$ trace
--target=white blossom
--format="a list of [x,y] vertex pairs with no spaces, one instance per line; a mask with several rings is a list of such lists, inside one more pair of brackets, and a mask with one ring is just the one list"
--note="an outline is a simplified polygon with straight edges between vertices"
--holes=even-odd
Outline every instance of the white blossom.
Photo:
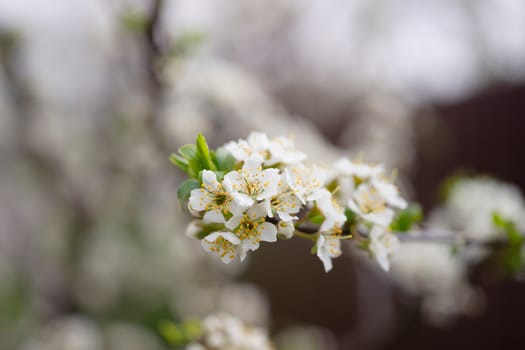
[[213,171],[205,170],[202,173],[202,184],[201,188],[192,190],[190,196],[188,206],[192,213],[205,211],[203,219],[206,222],[224,223],[225,221],[224,214],[233,211],[237,211],[235,204],[232,203],[233,197],[230,193],[225,190],[222,184],[217,181],[216,175]]
[[353,162],[347,158],[340,158],[334,163],[334,167],[337,172],[341,175],[348,176],[354,176],[360,179],[366,179],[380,175],[384,172],[384,168],[382,164],[374,165],[369,164],[361,162]]
[[204,346],[198,343],[193,342],[193,343],[188,344],[185,349],[186,350],[207,350]]
[[235,257],[237,253],[239,247],[242,241],[234,234],[230,232],[224,231],[217,231],[203,238],[201,242],[202,246],[206,251],[215,253],[220,257],[223,263],[227,264],[231,262]]
[[395,235],[390,232],[385,231],[384,229],[377,225],[372,228],[370,232],[370,243],[369,248],[375,258],[381,267],[386,271],[388,271],[390,267],[390,256],[399,248],[400,244],[398,239]]
[[277,137],[270,140],[269,146],[270,158],[263,163],[266,165],[271,166],[280,163],[287,165],[298,164],[306,158],[306,155],[302,152],[295,150],[293,141],[291,139],[283,137]]
[[301,201],[303,203],[317,199],[321,194],[321,190],[325,184],[326,178],[326,172],[322,169],[316,166],[312,167],[296,166],[285,169],[285,178],[287,183],[295,194]]
[[[202,323],[203,333],[204,333],[202,342],[205,347],[217,350],[272,350],[273,347],[269,340],[266,332],[262,329],[248,326],[239,319],[224,313],[208,316]],[[199,349],[193,343],[194,349]]]
[[482,178],[462,179],[457,181],[452,188],[444,207],[433,211],[430,222],[435,226],[439,226],[460,231],[465,237],[480,240],[488,240],[496,238],[501,232],[494,226],[492,217],[495,212],[506,220],[514,221],[519,230],[525,231],[525,201],[518,187],[513,185],[492,179],[484,177]]
[[236,160],[245,162],[252,157],[258,159],[266,166],[273,166],[279,164],[286,165],[297,164],[306,158],[305,154],[296,150],[291,139],[284,137],[277,137],[270,140],[265,133],[252,132],[246,140],[241,139],[236,142],[233,141],[228,143],[224,146],[233,156]]
[[475,310],[477,302],[478,295],[469,284],[468,277],[468,268],[459,256],[452,254],[449,246],[430,242],[411,242],[401,244],[399,249],[392,255],[391,264],[391,272],[394,281],[409,293],[421,296],[424,316],[434,323],[441,323],[456,315],[469,313]]
[[343,209],[337,204],[333,198],[332,194],[328,190],[324,189],[320,191],[319,197],[316,201],[317,206],[323,214],[326,219],[323,221],[319,230],[321,232],[335,232],[339,233],[341,230],[341,228],[346,221],[346,217]]
[[230,152],[236,160],[246,162],[251,158],[255,158],[260,159],[260,163],[266,158],[269,151],[269,146],[270,142],[266,134],[257,132],[252,132],[246,140],[241,139],[236,142],[232,141],[228,143],[223,147]]
[[407,207],[407,203],[405,199],[401,197],[399,193],[399,189],[393,184],[387,181],[386,179],[377,177],[378,178],[372,178],[371,182],[373,186],[377,191],[384,199],[387,204],[393,207],[400,209],[404,209]]
[[204,224],[202,220],[193,220],[187,225],[186,232],[185,232],[188,237],[193,238],[202,230]]
[[385,199],[379,191],[375,187],[368,184],[361,184],[347,204],[350,209],[365,220],[384,227],[388,227],[391,223],[394,216],[394,212],[391,208],[387,207],[387,203]]
[[338,257],[342,254],[340,241],[337,236],[331,235],[327,235],[319,234],[316,245],[317,251],[317,255],[321,261],[326,272],[330,271],[333,268],[332,259]]
[[226,224],[226,227],[233,231],[240,241],[242,248],[241,260],[244,260],[248,251],[251,250],[253,251],[259,248],[260,241],[271,242],[275,242],[277,239],[277,229],[274,224],[265,221],[266,211],[263,202],[250,208],[244,213],[238,215],[234,215]]
[[278,233],[283,237],[287,239],[292,238],[295,230],[295,227],[292,221],[279,221],[277,225]]
[[302,204],[298,197],[294,193],[293,191],[284,180],[284,175],[282,175],[278,183],[278,191],[275,195],[270,198],[265,198],[265,204],[268,216],[271,218],[273,217],[275,212],[281,220],[288,222],[298,218],[293,214],[297,214],[301,210]]
[[270,198],[277,193],[280,179],[279,170],[274,168],[262,170],[260,161],[255,157],[251,157],[246,160],[241,170],[230,172],[224,176],[223,184],[225,189],[233,198],[238,205],[245,208],[255,205],[255,201]]

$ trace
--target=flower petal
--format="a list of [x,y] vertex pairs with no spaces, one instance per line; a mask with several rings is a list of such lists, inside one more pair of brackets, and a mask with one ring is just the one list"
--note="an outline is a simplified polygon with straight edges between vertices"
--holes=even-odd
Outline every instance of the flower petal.
[[190,210],[199,211],[205,210],[208,204],[212,202],[212,199],[209,193],[209,192],[202,188],[198,189],[195,189],[190,192],[190,196],[188,205],[190,208]]
[[392,209],[386,208],[385,209],[379,212],[374,212],[362,215],[361,216],[366,220],[370,222],[384,227],[388,227],[392,223],[394,216],[394,212]]
[[262,172],[259,180],[259,184],[263,189],[261,193],[257,197],[258,200],[262,200],[266,198],[270,198],[278,193],[278,186],[280,179],[279,169],[267,169]]
[[295,220],[299,218],[296,216],[292,216],[288,213],[283,211],[278,211],[277,213],[279,217],[282,221],[290,222],[293,220]]
[[205,212],[205,213],[203,217],[203,221],[209,223],[225,223],[225,219],[220,209],[216,209]]
[[219,183],[217,180],[216,174],[212,171],[208,170],[203,170],[202,175],[202,182],[206,187],[207,190],[211,192],[215,192],[219,190],[220,188]]
[[266,222],[265,222],[261,224],[260,225],[258,229],[260,233],[260,240],[262,241],[269,242],[273,242],[277,241],[277,228],[273,224]]
[[278,233],[288,239],[292,237],[293,237],[294,232],[295,228],[293,222],[291,221],[280,221],[277,225],[278,229]]
[[237,192],[233,194],[234,201],[241,207],[242,207],[246,208],[251,206],[254,204],[254,200],[250,197],[248,195],[241,193]]
[[398,188],[394,185],[385,181],[378,179],[374,179],[372,182],[373,185],[377,190],[384,198],[387,203],[392,206],[401,209],[405,209],[407,206],[407,201],[400,196]]
[[254,238],[247,238],[242,241],[242,244],[243,248],[248,249],[254,251],[258,249],[260,245],[258,241]]
[[260,203],[249,208],[246,213],[249,217],[252,220],[256,220],[260,218],[265,217],[267,214],[266,207],[264,203]]
[[326,240],[324,236],[323,235],[319,235],[317,242],[317,255],[318,257],[321,261],[323,265],[325,272],[329,272],[333,267],[332,259],[331,258],[327,249],[324,248],[324,247]]
[[233,230],[237,228],[240,224],[243,214],[238,214],[240,215],[235,215],[230,218],[225,224],[225,225],[228,229]]

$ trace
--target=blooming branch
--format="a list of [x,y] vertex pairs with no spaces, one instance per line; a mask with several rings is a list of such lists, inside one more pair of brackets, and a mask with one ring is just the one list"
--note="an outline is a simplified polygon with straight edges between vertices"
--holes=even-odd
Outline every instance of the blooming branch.
[[358,242],[360,247],[369,251],[383,269],[389,270],[389,258],[400,243],[394,231],[402,229],[406,231],[420,218],[401,196],[392,179],[387,176],[382,165],[369,164],[344,158],[330,166],[305,163],[306,155],[295,149],[292,139],[281,137],[270,139],[266,134],[253,132],[245,139],[229,142],[216,150],[210,150],[203,135],[198,135],[195,145],[184,145],[171,158],[172,162],[186,172],[190,178],[181,185],[178,191],[179,200],[186,202],[190,213],[197,219],[188,226],[188,235],[200,239],[205,250],[217,254],[224,263],[230,263],[238,254],[242,262],[250,252],[258,249],[261,242],[276,242],[278,238],[283,239],[297,237],[313,241],[312,253],[318,256],[327,272],[332,269],[332,260],[342,255],[341,240],[352,240]]

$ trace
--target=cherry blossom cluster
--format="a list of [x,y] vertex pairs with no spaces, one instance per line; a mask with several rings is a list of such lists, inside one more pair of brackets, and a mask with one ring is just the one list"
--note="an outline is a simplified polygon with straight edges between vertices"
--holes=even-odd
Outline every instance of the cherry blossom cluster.
[[256,350],[272,350],[274,349],[265,330],[249,326],[239,319],[231,315],[224,313],[219,313],[208,316],[202,321],[201,328],[202,333],[199,339],[187,345],[186,350],[205,350],[209,349],[224,350],[243,350],[247,349]]
[[341,255],[341,240],[354,240],[371,254],[383,269],[389,270],[389,257],[400,243],[392,231],[392,226],[407,203],[400,195],[398,189],[387,175],[382,165],[373,165],[344,158],[338,160],[333,164],[316,165],[306,163],[306,155],[295,148],[292,140],[284,137],[270,138],[262,133],[253,132],[245,139],[230,142],[211,152],[201,134],[197,139],[196,145],[187,145],[179,150],[179,155],[172,155],[172,161],[193,177],[179,188],[179,200],[187,200],[190,213],[198,219],[189,224],[188,234],[201,240],[202,247],[207,251],[217,255],[225,263],[230,263],[237,255],[243,261],[249,253],[258,249],[261,242],[276,242],[278,238],[287,239],[295,236],[312,240],[315,244],[311,251],[318,256],[327,272],[332,269],[332,259]]

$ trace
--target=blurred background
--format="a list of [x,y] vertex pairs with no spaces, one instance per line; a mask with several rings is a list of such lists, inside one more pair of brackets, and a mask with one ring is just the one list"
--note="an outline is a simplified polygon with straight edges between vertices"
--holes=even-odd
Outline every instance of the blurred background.
[[214,148],[256,130],[276,135],[291,135],[312,161],[328,162],[343,154],[381,162],[398,171],[403,191],[411,200],[420,201],[434,225],[448,226],[441,194],[442,183],[451,175],[482,173],[519,186],[484,184],[470,188],[474,196],[458,196],[467,208],[477,200],[490,203],[493,197],[475,197],[489,186],[502,203],[515,202],[517,217],[525,219],[522,191],[525,187],[525,158],[521,142],[525,128],[525,2],[517,0],[404,0],[382,1],[358,0],[111,0],[0,0],[0,339],[0,349],[136,350],[168,348],[158,333],[159,321],[202,317],[215,310],[225,310],[256,326],[267,327],[278,349],[360,349],[525,348],[525,338],[520,334],[525,317],[525,285],[515,279],[503,278],[481,258],[454,258],[441,246],[406,246],[406,258],[394,259],[392,274],[384,274],[366,259],[350,251],[335,262],[334,271],[325,275],[319,262],[308,254],[309,244],[292,240],[258,250],[247,263],[222,266],[184,234],[189,217],[177,201],[176,188],[185,177],[167,161],[170,153],[202,132]]

